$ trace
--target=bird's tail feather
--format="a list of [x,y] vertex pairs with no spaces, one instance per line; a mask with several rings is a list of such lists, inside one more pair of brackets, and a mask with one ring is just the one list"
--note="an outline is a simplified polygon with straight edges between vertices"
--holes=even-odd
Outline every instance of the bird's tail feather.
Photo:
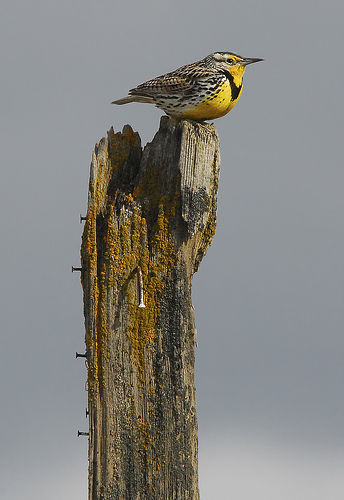
[[110,103],[120,105],[132,102],[151,103],[153,103],[154,102],[152,98],[150,97],[134,95],[132,95],[121,99],[113,101]]

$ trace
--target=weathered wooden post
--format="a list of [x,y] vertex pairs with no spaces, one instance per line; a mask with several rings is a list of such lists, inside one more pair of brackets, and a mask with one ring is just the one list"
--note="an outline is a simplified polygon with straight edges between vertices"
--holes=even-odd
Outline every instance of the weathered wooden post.
[[194,381],[194,357],[195,331],[191,293],[192,277],[212,240],[215,231],[217,191],[220,161],[218,135],[214,126],[162,117],[159,131],[142,152],[139,137],[128,125],[117,135],[111,130],[96,146],[91,165],[88,206],[81,251],[88,372],[89,436],[89,500],[195,500],[199,499],[197,467],[197,428]]

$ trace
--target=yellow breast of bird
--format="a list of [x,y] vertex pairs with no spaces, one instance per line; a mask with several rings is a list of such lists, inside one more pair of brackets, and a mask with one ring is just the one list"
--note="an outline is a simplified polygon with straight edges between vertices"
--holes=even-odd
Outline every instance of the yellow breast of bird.
[[187,118],[197,120],[212,120],[226,115],[234,106],[237,102],[240,96],[242,88],[238,88],[237,95],[233,96],[230,84],[228,80],[224,80],[220,86],[212,93],[206,96],[202,101],[198,103],[191,109],[185,110],[182,116],[178,115],[179,118]]

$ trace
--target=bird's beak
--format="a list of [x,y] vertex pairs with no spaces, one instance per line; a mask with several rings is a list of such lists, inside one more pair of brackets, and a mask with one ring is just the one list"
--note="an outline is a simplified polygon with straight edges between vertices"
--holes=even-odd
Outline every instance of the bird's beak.
[[245,58],[239,63],[244,66],[257,62],[262,61],[264,61],[264,59],[258,58]]

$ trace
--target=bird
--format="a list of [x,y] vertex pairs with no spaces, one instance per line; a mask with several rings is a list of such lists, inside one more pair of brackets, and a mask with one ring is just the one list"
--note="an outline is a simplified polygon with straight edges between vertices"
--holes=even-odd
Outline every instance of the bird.
[[139,85],[128,92],[128,96],[111,103],[121,105],[133,102],[150,103],[161,109],[172,118],[193,120],[202,122],[206,120],[212,120],[226,115],[235,105],[238,101],[242,92],[243,76],[247,65],[264,60],[260,58],[245,58],[231,52],[214,52],[201,60],[181,67],[173,71],[155,78]]

